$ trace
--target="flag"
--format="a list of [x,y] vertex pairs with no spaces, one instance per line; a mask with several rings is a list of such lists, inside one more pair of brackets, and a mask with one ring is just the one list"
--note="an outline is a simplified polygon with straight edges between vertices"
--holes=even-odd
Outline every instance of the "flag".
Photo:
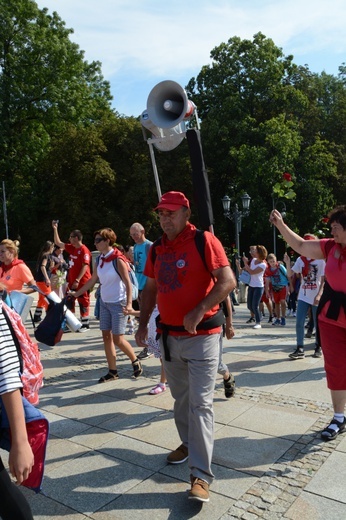
[[187,141],[189,148],[192,171],[193,191],[195,206],[196,204],[198,215],[200,228],[204,230],[208,230],[213,232],[213,213],[207,171],[204,163],[201,140],[200,131],[196,129],[191,129],[186,132]]

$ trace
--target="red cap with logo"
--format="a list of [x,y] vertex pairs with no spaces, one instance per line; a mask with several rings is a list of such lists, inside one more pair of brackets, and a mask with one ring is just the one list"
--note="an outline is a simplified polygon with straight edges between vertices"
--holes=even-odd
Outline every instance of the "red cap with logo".
[[171,191],[162,195],[161,199],[158,205],[154,208],[155,210],[162,209],[166,209],[170,211],[176,211],[182,206],[190,208],[189,200],[185,196],[182,192]]

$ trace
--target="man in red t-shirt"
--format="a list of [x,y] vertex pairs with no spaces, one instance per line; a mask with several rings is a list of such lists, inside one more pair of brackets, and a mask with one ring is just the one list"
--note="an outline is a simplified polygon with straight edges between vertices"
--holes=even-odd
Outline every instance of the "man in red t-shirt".
[[[83,237],[81,231],[75,230],[70,233],[69,243],[65,243],[60,240],[57,221],[53,221],[52,225],[54,232],[54,243],[66,251],[69,255],[69,268],[67,278],[68,288],[74,291],[76,291],[86,283],[91,277],[90,267],[91,257],[91,252],[82,242]],[[89,292],[85,292],[80,296],[78,298],[82,326],[80,330],[84,331],[89,329],[90,296]]]
[[195,239],[196,228],[189,223],[190,213],[189,201],[182,192],[169,192],[163,195],[157,207],[161,227],[164,232],[159,245],[153,245],[150,249],[144,273],[148,278],[142,293],[140,322],[136,337],[138,346],[145,346],[149,317],[157,301],[160,314],[159,332],[163,332],[160,343],[164,368],[172,395],[175,400],[174,409],[174,418],[182,444],[167,457],[168,462],[172,464],[182,463],[189,459],[191,486],[189,498],[204,502],[209,501],[209,487],[214,477],[211,470],[211,463],[213,448],[213,425],[214,421],[213,404],[213,395],[219,359],[220,312],[219,305],[234,288],[236,281],[221,243],[215,236],[208,232],[204,233],[204,262],[197,248]]

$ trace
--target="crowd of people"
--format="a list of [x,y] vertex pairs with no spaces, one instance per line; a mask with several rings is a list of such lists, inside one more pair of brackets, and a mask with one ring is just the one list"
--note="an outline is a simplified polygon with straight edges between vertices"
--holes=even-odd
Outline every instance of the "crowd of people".
[[[67,243],[59,237],[58,221],[52,221],[53,239],[44,243],[38,257],[34,276],[24,262],[18,258],[18,243],[7,239],[0,243],[0,281],[10,296],[12,291],[28,291],[31,286],[39,287],[40,293],[34,317],[35,324],[40,322],[48,305],[45,296],[53,290],[62,297],[68,293],[74,310],[74,301],[78,302],[83,331],[90,329],[90,290],[99,282],[98,316],[108,370],[98,383],[111,383],[119,379],[117,364],[117,348],[129,358],[136,379],[143,374],[142,361],[154,355],[161,363],[160,382],[149,392],[154,395],[164,392],[168,385],[174,401],[174,420],[182,443],[166,457],[169,464],[179,464],[189,460],[191,487],[188,498],[203,502],[209,501],[209,487],[214,477],[211,467],[214,438],[213,396],[217,372],[223,375],[225,397],[234,395],[235,379],[222,359],[223,335],[230,339],[234,336],[231,298],[237,282],[222,245],[212,233],[199,231],[190,222],[190,203],[183,193],[173,191],[164,194],[156,208],[163,235],[153,243],[146,238],[144,226],[136,222],[128,230],[135,246],[118,246],[116,233],[110,228],[102,228],[94,232],[94,246],[98,253],[93,270],[91,252],[83,243],[82,231],[76,229],[71,232]],[[333,439],[346,428],[345,412],[346,394],[346,206],[340,206],[330,213],[331,239],[320,240],[310,233],[300,237],[285,224],[277,209],[270,214],[270,220],[293,250],[299,255],[294,262],[286,252],[281,262],[262,245],[250,246],[250,255],[236,260],[237,272],[248,272],[247,305],[250,315],[248,322],[257,330],[261,329],[265,304],[269,313],[268,323],[275,327],[285,327],[287,312],[296,317],[296,349],[289,356],[293,361],[304,358],[305,323],[308,316],[315,329],[315,358],[324,355],[325,368],[335,414],[321,435],[324,440]],[[18,410],[17,391],[20,386],[15,376],[12,385],[0,362],[0,392],[2,404],[12,419],[13,430],[26,442],[22,414]],[[31,454],[28,448],[21,456],[15,448],[16,436],[15,432],[11,471],[19,482],[31,468]],[[0,320],[0,356],[9,348],[6,330]],[[139,354],[125,337],[129,322],[140,350]],[[135,272],[139,298],[133,302],[132,268]],[[0,460],[0,487],[8,483]],[[14,360],[12,373],[18,369]],[[69,256],[67,264],[63,251]],[[11,509],[11,498],[7,507]]]
[[[326,263],[324,259],[316,259],[299,256],[295,261],[285,252],[282,262],[272,253],[268,254],[266,248],[262,245],[250,246],[250,261],[244,254],[242,267],[240,260],[236,259],[237,268],[239,272],[246,271],[250,275],[247,292],[247,305],[250,312],[250,317],[246,323],[254,323],[253,329],[262,329],[261,323],[264,318],[264,303],[269,311],[268,323],[274,326],[286,326],[286,314],[296,318],[296,337],[297,345],[295,350],[288,356],[293,360],[305,358],[304,345],[304,337],[311,338],[315,328],[315,346],[313,357],[322,357],[322,351],[319,339],[317,323],[317,309],[324,287],[324,272]],[[304,234],[304,240],[318,240],[313,234]]]

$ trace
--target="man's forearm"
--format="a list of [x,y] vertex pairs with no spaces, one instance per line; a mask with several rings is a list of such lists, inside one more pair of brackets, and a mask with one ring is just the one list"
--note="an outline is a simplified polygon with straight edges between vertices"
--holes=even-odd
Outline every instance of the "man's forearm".
[[53,228],[54,238],[54,243],[62,248],[64,248],[65,244],[61,241],[58,231],[56,227]]
[[236,286],[236,281],[234,275],[232,271],[230,271],[230,276],[223,276],[218,279],[217,280],[214,286],[208,295],[197,305],[197,309],[203,311],[203,313],[207,312],[211,309],[216,305],[220,304],[229,294]]

